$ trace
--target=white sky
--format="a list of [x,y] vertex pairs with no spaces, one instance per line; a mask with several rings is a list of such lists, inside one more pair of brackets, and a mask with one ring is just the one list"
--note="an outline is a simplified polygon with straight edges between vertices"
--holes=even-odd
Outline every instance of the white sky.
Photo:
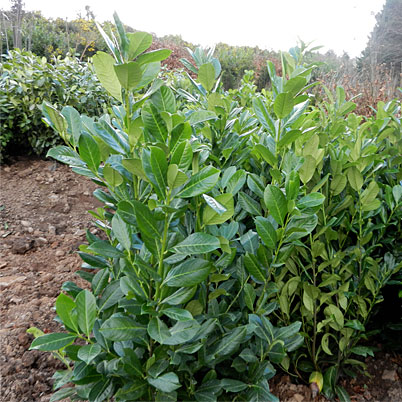
[[[193,43],[208,46],[221,42],[236,45],[258,46],[265,49],[286,50],[296,45],[298,36],[305,42],[314,41],[314,45],[323,45],[322,53],[331,48],[339,55],[346,51],[351,56],[358,56],[365,47],[369,35],[375,24],[375,14],[381,10],[385,0],[196,0],[76,0],[25,0],[25,9],[30,10],[40,10],[45,17],[75,18],[80,11],[85,16],[85,4],[90,6],[98,21],[112,20],[113,11],[117,11],[123,23],[136,29],[155,33],[159,36],[170,34],[181,35],[183,39]],[[0,0],[0,8],[6,9],[10,7],[10,0]]]

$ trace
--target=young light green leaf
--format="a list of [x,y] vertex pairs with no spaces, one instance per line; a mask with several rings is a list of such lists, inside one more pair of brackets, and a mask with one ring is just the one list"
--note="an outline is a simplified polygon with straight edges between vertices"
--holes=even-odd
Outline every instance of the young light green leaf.
[[299,174],[300,178],[304,184],[308,183],[310,181],[314,174],[317,162],[316,161],[314,157],[310,155],[308,155],[304,157],[304,162],[299,171]]
[[98,51],[96,55],[93,58],[93,62],[96,74],[103,87],[115,98],[121,102],[122,100],[121,90],[121,86],[114,69],[115,59],[110,55],[104,52]]
[[199,81],[207,91],[209,91],[213,88],[215,81],[215,69],[212,63],[207,63],[200,66],[198,72],[198,79]]
[[131,61],[131,62],[122,64],[114,65],[114,69],[118,79],[122,87],[128,91],[136,87],[141,81],[142,75],[142,71],[139,63]]
[[151,46],[152,42],[152,35],[148,33],[139,31],[134,33],[128,33],[126,34],[129,41],[128,58],[129,60],[133,60],[139,55],[147,50]]
[[349,168],[348,168],[346,172],[348,180],[352,188],[356,191],[360,191],[363,185],[363,177],[359,170],[354,166],[353,166]]
[[[109,165],[105,165],[103,169],[103,174],[104,178],[107,182],[109,184],[113,187],[117,187],[121,185],[122,184],[124,180],[120,173]],[[81,140],[82,136],[80,139]]]
[[277,95],[277,96],[274,103],[274,111],[278,118],[281,119],[285,117],[290,114],[293,109],[294,104],[293,102],[293,98],[292,94],[288,92],[284,92]]

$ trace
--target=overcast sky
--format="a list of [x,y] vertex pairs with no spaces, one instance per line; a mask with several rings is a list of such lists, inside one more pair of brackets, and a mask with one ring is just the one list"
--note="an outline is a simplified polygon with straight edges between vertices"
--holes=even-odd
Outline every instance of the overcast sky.
[[[340,56],[345,50],[351,57],[358,56],[365,47],[369,35],[375,24],[375,14],[382,9],[386,0],[196,0],[78,0],[25,0],[25,9],[30,10],[40,10],[45,17],[75,18],[80,13],[85,16],[85,4],[90,6],[98,21],[112,20],[112,13],[116,10],[122,21],[135,29],[152,32],[160,36],[171,34],[181,35],[183,39],[193,43],[208,46],[221,42],[236,45],[258,46],[265,49],[286,50],[295,45],[299,36],[305,42],[314,41],[314,45],[324,45],[322,52],[332,48]],[[10,0],[0,0],[0,8],[9,9]]]

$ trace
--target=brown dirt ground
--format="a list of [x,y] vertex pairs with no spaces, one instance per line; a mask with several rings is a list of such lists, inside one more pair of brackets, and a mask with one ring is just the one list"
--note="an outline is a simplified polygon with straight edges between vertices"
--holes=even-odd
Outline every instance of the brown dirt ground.
[[[87,211],[99,206],[91,193],[96,187],[92,182],[71,172],[69,168],[52,161],[17,158],[10,166],[0,166],[0,349],[0,371],[1,377],[0,402],[48,402],[52,391],[52,375],[56,369],[62,369],[62,365],[48,353],[28,350],[33,337],[25,333],[27,329],[34,326],[46,331],[54,331],[59,325],[54,321],[55,313],[53,307],[63,282],[71,280],[82,285],[79,277],[73,273],[80,268],[80,259],[76,253],[78,246],[85,241],[85,229],[96,230]],[[381,354],[374,359],[366,359],[371,377],[360,377],[355,380],[345,380],[343,384],[351,394],[352,401],[402,401],[402,357]],[[311,400],[311,393],[308,387],[291,383],[289,376],[276,376],[271,385],[274,393],[283,401],[307,402]],[[325,399],[320,397],[316,401]]]

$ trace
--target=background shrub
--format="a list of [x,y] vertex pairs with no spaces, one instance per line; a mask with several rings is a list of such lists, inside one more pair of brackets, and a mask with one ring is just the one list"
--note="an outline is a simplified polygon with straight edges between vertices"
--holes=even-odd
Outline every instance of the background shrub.
[[54,58],[52,63],[29,52],[21,51],[17,49],[9,52],[4,62],[0,64],[0,122],[2,129],[0,133],[0,161],[16,150],[27,153],[43,154],[46,150],[60,142],[60,138],[42,122],[41,104],[45,100],[52,103],[73,106],[81,113],[99,116],[104,112],[110,100],[106,93],[93,73],[91,65],[86,63],[81,63],[75,58],[67,57],[63,59],[59,58]]

